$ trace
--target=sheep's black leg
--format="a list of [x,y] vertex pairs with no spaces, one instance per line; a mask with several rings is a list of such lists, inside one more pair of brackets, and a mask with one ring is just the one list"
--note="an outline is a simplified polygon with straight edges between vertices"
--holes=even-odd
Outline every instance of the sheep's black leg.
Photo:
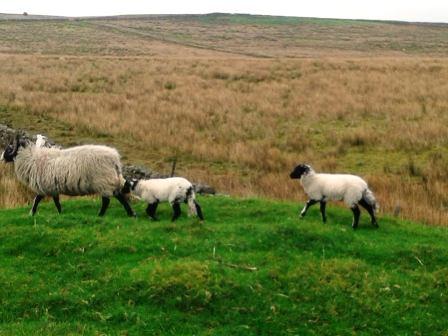
[[176,202],[172,204],[173,212],[172,220],[173,222],[180,216],[181,212],[180,204]]
[[37,195],[36,194],[34,201],[33,200],[33,205],[31,211],[32,216],[34,216],[37,210],[38,206],[38,205],[40,202],[44,197],[45,196]]
[[315,200],[310,199],[310,201],[309,199],[300,213],[300,217],[304,217],[309,208],[310,207],[318,202]]
[[360,213],[359,207],[355,204],[351,207],[351,209],[353,213],[353,218],[352,227],[353,229],[357,229],[359,223]]
[[324,222],[325,224],[327,219],[326,216],[326,202],[324,201],[320,201],[320,210],[322,217],[323,224]]
[[197,215],[200,220],[204,220],[203,214],[200,206],[196,201],[195,199],[194,203],[196,208]]
[[147,208],[146,211],[146,212],[150,218],[151,217],[153,220],[157,220],[157,219],[155,215],[158,204],[158,201],[157,201],[153,203],[149,203]]
[[114,195],[116,199],[120,202],[125,209],[129,217],[136,217],[136,213],[133,211],[128,202],[122,193],[117,193],[119,194]]
[[99,214],[99,216],[104,216],[105,213],[108,207],[110,202],[110,198],[108,197],[104,197],[103,195],[102,200],[102,204]]
[[371,224],[376,227],[378,228],[379,227],[377,222],[374,210],[372,206],[363,199],[361,199],[358,203],[364,208],[366,209],[369,214],[371,218]]
[[53,195],[53,200],[59,214],[62,212],[61,203],[60,205],[59,195],[55,195],[54,197]]

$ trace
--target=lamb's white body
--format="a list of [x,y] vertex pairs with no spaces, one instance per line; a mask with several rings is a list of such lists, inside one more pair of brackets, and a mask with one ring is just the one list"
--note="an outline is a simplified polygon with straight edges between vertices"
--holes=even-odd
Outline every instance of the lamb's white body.
[[172,219],[174,221],[180,216],[180,203],[185,202],[188,204],[189,212],[192,215],[197,215],[202,220],[203,218],[201,209],[199,205],[196,201],[196,197],[192,183],[186,179],[181,177],[170,177],[172,178],[157,179],[137,180],[131,181],[131,194],[138,198],[147,202],[148,204],[147,213],[151,218],[156,219],[155,214],[158,202],[169,202],[174,211]]
[[191,188],[193,188],[192,184],[187,179],[180,177],[171,177],[173,178],[159,179],[154,179],[140,180],[135,188],[132,192],[135,196],[149,203],[162,202],[168,201],[171,205],[175,202],[182,202],[186,200],[187,196],[187,191]]
[[363,179],[358,176],[349,174],[335,174],[317,173],[308,165],[304,164],[300,164],[291,172],[290,177],[293,179],[299,179],[302,186],[309,199],[300,213],[300,217],[304,217],[309,207],[319,202],[323,222],[326,222],[326,205],[327,201],[343,201],[353,211],[354,219],[352,225],[354,229],[358,226],[360,212],[358,204],[365,208],[371,217],[372,225],[379,227],[376,221],[375,212],[377,206],[375,198],[372,192],[368,187],[367,183]]
[[303,187],[305,192],[310,199],[329,201],[343,201],[349,207],[351,207],[357,203],[363,197],[363,193],[368,189],[368,185],[363,179],[358,176],[347,174],[330,174],[310,172],[302,177],[300,181]]

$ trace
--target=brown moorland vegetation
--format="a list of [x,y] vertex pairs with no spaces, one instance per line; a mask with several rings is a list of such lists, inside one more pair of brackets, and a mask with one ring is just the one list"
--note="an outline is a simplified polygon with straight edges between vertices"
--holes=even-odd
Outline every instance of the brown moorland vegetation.
[[[287,176],[297,162],[308,161],[318,170],[333,172],[352,172],[366,177],[379,199],[382,211],[433,224],[448,224],[448,148],[448,64],[446,43],[436,38],[448,33],[447,26],[411,25],[354,21],[331,28],[347,38],[345,46],[311,43],[313,58],[292,58],[287,56],[300,56],[301,44],[291,46],[293,31],[290,24],[256,22],[247,27],[247,22],[199,22],[197,18],[188,23],[187,17],[153,20],[124,18],[119,20],[28,22],[16,21],[0,22],[0,28],[15,36],[2,44],[0,83],[0,122],[47,134],[65,145],[91,142],[112,144],[118,147],[125,162],[134,162],[167,171],[172,157],[179,157],[179,174],[217,186],[218,190],[236,195],[255,195],[286,199],[299,199],[304,194]],[[377,25],[391,26],[394,33],[409,28],[416,33],[405,39],[406,32],[396,36],[400,43],[415,43],[414,52],[397,51],[386,45],[376,50],[365,41],[368,36],[375,36],[377,30],[364,28]],[[2,191],[1,206],[13,206],[30,197],[11,192],[12,198]],[[15,185],[8,168],[1,167],[3,178],[0,190],[12,189]],[[330,23],[313,19],[308,24],[325,36]],[[176,24],[191,33],[185,47],[173,28]],[[272,39],[269,43],[251,38],[253,29]],[[228,39],[214,35],[219,29],[233,32]],[[39,28],[47,38],[35,37],[31,32]],[[353,40],[357,36],[365,46],[359,49]],[[297,30],[296,35],[307,38],[303,31]],[[211,26],[210,30],[203,30],[203,25]],[[157,30],[154,25],[167,28]]]

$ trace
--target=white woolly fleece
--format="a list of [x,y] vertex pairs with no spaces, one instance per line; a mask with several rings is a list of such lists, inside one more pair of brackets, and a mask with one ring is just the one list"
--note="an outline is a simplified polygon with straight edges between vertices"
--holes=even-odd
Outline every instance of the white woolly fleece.
[[359,176],[347,174],[333,174],[315,173],[312,169],[311,171],[303,175],[300,180],[305,192],[311,200],[323,200],[327,201],[332,200],[343,200],[348,207],[351,207],[360,201],[368,188],[367,183],[361,178]]
[[187,199],[187,191],[191,188],[193,188],[192,184],[187,179],[180,177],[170,177],[172,178],[139,180],[134,190],[131,190],[131,193],[138,198],[150,203],[161,202],[168,201],[171,205],[175,202],[181,202],[188,201],[190,213],[196,214],[196,209],[194,205],[195,194],[193,190],[191,192],[191,196]]
[[16,175],[21,182],[27,185],[35,192],[40,195],[57,195],[61,194],[74,196],[98,193],[106,197],[110,197],[121,189],[124,183],[121,171],[120,157],[116,149],[105,146],[86,145],[64,149],[29,146],[19,149],[14,163]]

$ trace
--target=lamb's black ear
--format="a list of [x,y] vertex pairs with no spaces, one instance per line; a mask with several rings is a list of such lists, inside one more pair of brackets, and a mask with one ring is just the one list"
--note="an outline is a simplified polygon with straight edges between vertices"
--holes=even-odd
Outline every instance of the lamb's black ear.
[[134,190],[136,187],[139,181],[138,179],[134,178],[133,178],[130,183],[132,184],[130,184],[131,186],[131,190]]

